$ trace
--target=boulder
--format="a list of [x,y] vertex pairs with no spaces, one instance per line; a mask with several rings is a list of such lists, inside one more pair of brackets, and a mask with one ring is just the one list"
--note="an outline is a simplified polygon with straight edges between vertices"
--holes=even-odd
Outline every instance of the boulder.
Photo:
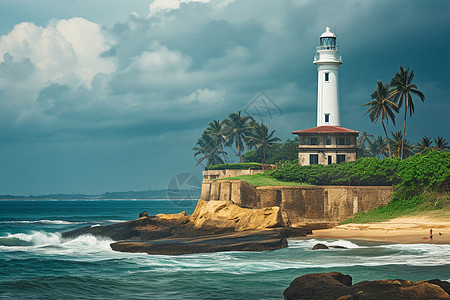
[[200,199],[194,212],[191,216],[190,220],[196,228],[232,228],[236,231],[255,230],[269,228],[280,227],[284,226],[282,217],[280,207],[270,207],[258,209],[252,209],[240,207],[231,201],[205,201]]
[[327,273],[307,274],[300,277],[296,278],[284,292],[284,299],[336,299],[348,293],[349,288],[352,284],[352,280],[351,276],[336,272]]
[[312,249],[313,250],[328,249],[332,248],[337,249],[348,249],[347,247],[336,245],[338,246],[328,246],[324,244],[320,243],[319,243],[315,245],[314,245]]
[[146,212],[148,211],[144,211],[139,214],[139,218],[148,217],[150,217],[148,213]]
[[386,279],[373,281],[365,281],[352,285],[352,278],[348,275],[337,272],[326,273],[308,274],[296,278],[284,292],[284,299],[338,299],[342,300],[347,299],[424,299],[450,299],[450,297],[446,289],[448,288],[447,283],[439,280],[421,281],[416,282],[397,279],[393,280]]
[[324,244],[320,243],[317,243],[319,244],[314,245],[312,249],[313,250],[328,249],[330,248]]

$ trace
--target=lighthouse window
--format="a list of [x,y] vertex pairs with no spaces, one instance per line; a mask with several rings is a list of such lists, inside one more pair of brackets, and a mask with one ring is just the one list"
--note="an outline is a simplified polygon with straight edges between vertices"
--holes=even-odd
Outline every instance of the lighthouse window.
[[344,138],[338,138],[338,145],[346,145],[346,139]]
[[329,122],[329,118],[330,114],[325,114],[325,122],[328,123]]
[[329,73],[325,73],[325,82],[329,82]]

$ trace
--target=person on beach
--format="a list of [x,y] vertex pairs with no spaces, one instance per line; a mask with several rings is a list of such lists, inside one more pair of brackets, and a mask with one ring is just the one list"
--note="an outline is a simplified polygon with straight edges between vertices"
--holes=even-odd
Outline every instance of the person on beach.
[[430,229],[430,239],[433,239],[433,236],[432,229]]

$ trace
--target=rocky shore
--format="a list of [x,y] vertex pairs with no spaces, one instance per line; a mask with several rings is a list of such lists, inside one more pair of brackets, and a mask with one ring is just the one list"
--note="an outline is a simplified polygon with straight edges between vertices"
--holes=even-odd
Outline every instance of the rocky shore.
[[284,299],[289,300],[312,299],[330,300],[371,299],[395,300],[404,299],[412,300],[419,299],[450,299],[450,283],[436,279],[424,281],[408,281],[399,279],[391,280],[387,279],[372,281],[363,281],[352,285],[352,277],[338,272],[331,272],[325,273],[307,274],[300,277],[296,278],[284,292]]
[[195,211],[190,217],[185,212],[170,215],[162,214],[151,216],[146,213],[141,213],[140,218],[136,220],[104,226],[86,227],[63,233],[63,238],[69,238],[87,234],[112,238],[115,242],[111,244],[111,248],[116,251],[153,254],[160,255],[174,255],[229,251],[259,251],[272,250],[287,247],[287,237],[302,237],[312,233],[309,228],[296,228],[285,226],[279,207],[271,207],[259,209],[252,209],[240,207],[231,201],[199,201]]

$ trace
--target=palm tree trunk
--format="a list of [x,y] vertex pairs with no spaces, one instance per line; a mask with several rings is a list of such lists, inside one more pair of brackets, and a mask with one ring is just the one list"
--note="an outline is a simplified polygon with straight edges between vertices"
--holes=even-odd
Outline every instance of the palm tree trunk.
[[263,163],[265,163],[265,153],[264,146],[262,150],[263,150]]
[[401,153],[400,155],[401,157],[402,160],[403,158],[404,143],[405,137],[406,122],[407,114],[408,103],[409,97],[408,99],[408,95],[406,92],[405,99],[405,108],[404,121],[403,134],[402,138]]
[[224,144],[221,144],[221,148],[224,159],[225,164],[227,164],[227,162],[224,150],[223,145]]
[[389,140],[385,126],[383,120],[381,121],[383,122],[381,122],[385,133],[388,145],[388,148],[389,158],[391,158],[391,152]]
[[238,153],[239,159],[239,163],[241,163],[241,158],[240,147],[240,143],[238,139],[236,140],[237,142]]

